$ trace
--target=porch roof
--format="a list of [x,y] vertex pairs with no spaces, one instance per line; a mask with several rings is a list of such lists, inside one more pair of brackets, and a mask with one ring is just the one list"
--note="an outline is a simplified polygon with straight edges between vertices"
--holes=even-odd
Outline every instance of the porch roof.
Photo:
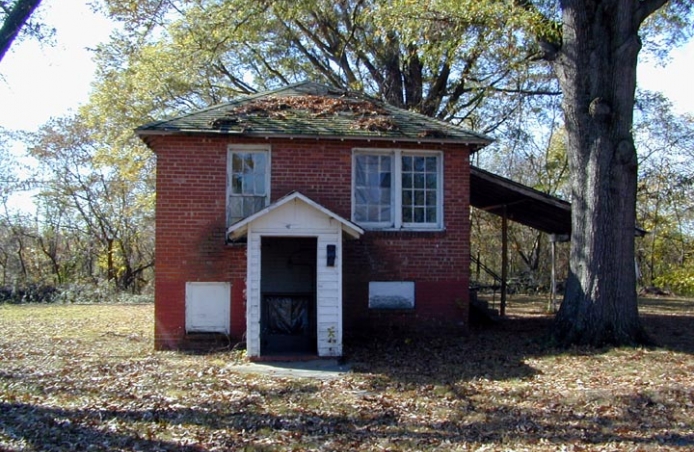
[[354,223],[342,217],[297,191],[289,193],[263,209],[248,217],[230,226],[227,230],[227,237],[231,240],[237,240],[243,237],[247,234],[249,225],[259,218],[264,216],[286,204],[297,200],[304,203],[332,219],[336,220],[340,225],[342,230],[349,236],[353,238],[358,238],[364,233],[363,229]]
[[565,235],[571,233],[571,203],[511,180],[473,166],[471,166],[470,183],[470,202],[473,207],[501,216],[505,208],[508,219],[550,234]]

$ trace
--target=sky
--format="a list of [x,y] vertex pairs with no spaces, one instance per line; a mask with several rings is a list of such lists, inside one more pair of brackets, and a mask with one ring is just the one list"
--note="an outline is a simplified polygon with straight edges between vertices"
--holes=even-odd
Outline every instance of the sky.
[[39,43],[33,38],[14,43],[0,63],[0,127],[15,130],[30,130],[38,128],[52,117],[61,117],[75,111],[78,106],[87,102],[95,68],[89,49],[108,39],[113,26],[107,19],[92,12],[84,0],[43,0],[36,13],[51,27],[55,28],[55,45],[51,46]]
[[[48,25],[55,28],[55,46],[44,45],[30,39],[15,43],[0,64],[0,127],[13,130],[35,130],[51,118],[66,116],[87,102],[95,69],[89,49],[108,39],[113,26],[106,18],[92,12],[83,0],[43,0],[37,12]],[[694,39],[688,45],[673,51],[671,62],[664,67],[640,64],[638,73],[639,87],[662,92],[672,100],[677,111],[694,114],[694,88],[691,84],[691,78],[694,71]]]

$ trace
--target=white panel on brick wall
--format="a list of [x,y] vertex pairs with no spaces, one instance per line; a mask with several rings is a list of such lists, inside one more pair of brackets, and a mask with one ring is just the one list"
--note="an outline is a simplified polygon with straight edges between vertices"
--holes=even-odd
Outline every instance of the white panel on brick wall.
[[376,309],[413,309],[415,301],[415,286],[413,281],[397,281],[375,282],[373,281],[369,283],[369,308]]
[[186,332],[212,332],[229,334],[230,330],[230,302],[231,284],[226,282],[188,282],[186,285]]

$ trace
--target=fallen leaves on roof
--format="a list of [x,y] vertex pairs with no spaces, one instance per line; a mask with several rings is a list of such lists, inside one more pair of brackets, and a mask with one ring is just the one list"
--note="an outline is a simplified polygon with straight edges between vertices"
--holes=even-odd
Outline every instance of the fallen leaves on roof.
[[251,117],[264,117],[282,120],[294,117],[327,118],[338,116],[343,117],[349,117],[354,120],[348,128],[355,130],[382,131],[392,131],[398,129],[397,123],[392,119],[387,111],[376,103],[364,100],[342,97],[329,97],[314,95],[306,95],[302,96],[273,96],[252,100],[230,110],[222,117],[216,118],[211,122],[211,126],[219,128],[234,126],[242,126]]

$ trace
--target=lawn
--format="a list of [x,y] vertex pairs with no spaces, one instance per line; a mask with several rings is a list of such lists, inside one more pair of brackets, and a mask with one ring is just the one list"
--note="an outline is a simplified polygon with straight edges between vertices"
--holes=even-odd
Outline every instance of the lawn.
[[647,329],[662,345],[656,348],[557,351],[544,344],[541,337],[551,319],[541,312],[545,302],[513,297],[508,304],[509,319],[498,326],[474,332],[470,337],[431,340],[415,337],[349,345],[347,359],[354,369],[349,375],[330,380],[298,379],[235,372],[235,368],[243,359],[241,352],[223,351],[198,355],[152,351],[153,309],[152,305],[50,305],[0,306],[0,450],[29,450],[52,451],[85,450],[201,451],[206,450],[426,450],[531,451],[694,450],[694,301],[677,299],[643,299],[641,309]]

